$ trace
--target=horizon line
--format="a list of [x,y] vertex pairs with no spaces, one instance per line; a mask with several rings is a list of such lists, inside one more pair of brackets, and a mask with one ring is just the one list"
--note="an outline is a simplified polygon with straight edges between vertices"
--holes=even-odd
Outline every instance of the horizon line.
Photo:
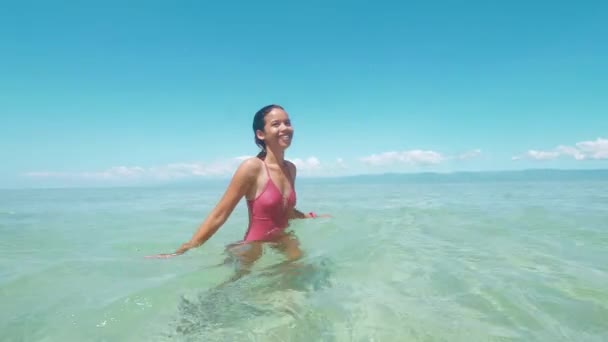
[[[576,169],[578,168],[526,168],[524,169],[473,170],[445,171],[427,171],[405,172],[360,173],[349,175],[329,175],[317,176],[303,175],[298,177],[298,179],[311,180],[334,180],[360,178],[386,177],[389,176],[411,177],[422,176],[444,176],[470,174],[506,174],[552,172],[557,173],[589,173],[606,172],[608,177],[608,168]],[[175,181],[146,181],[141,183],[107,184],[74,185],[40,186],[28,186],[0,187],[0,190],[34,190],[67,189],[100,189],[123,188],[150,188],[168,186],[191,185],[202,184],[215,181],[229,181],[233,176],[210,176],[208,177],[190,178],[185,180]]]

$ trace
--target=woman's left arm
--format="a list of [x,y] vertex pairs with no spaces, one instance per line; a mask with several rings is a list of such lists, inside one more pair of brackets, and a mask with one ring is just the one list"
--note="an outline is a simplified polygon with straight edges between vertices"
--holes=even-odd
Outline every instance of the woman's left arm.
[[317,215],[315,213],[311,212],[307,214],[304,213],[300,211],[295,208],[292,208],[289,215],[289,219],[296,219],[315,218]]

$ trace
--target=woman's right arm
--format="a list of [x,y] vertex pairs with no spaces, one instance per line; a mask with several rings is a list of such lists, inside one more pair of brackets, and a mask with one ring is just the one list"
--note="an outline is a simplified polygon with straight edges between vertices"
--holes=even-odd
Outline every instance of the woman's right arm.
[[170,257],[183,254],[190,249],[200,246],[208,240],[226,221],[238,203],[256,183],[260,165],[254,159],[250,159],[243,162],[236,171],[229,185],[222,198],[193,235],[189,241],[183,244],[172,254],[161,254],[151,257]]

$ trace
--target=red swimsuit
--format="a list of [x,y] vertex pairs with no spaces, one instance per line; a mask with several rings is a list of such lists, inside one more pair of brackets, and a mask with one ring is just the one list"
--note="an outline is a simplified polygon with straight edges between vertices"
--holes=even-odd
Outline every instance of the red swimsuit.
[[292,184],[291,190],[287,198],[284,198],[280,190],[272,180],[266,163],[264,162],[268,179],[267,183],[261,193],[254,200],[247,200],[249,215],[249,226],[244,238],[245,241],[258,241],[269,240],[281,234],[288,225],[288,215],[291,209],[295,207],[296,201],[296,194]]

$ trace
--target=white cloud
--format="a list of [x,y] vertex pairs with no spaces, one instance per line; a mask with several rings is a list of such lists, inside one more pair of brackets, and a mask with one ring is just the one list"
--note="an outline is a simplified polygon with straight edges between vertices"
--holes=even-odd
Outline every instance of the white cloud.
[[137,180],[167,180],[191,177],[231,175],[245,158],[242,157],[210,163],[193,162],[191,163],[173,163],[161,166],[146,168],[138,166],[121,166],[113,167],[103,171],[85,172],[52,172],[42,171],[28,172],[23,175],[30,178],[46,179],[81,180],[114,181]]
[[146,173],[145,168],[137,167],[117,166],[119,167],[113,167],[105,171],[93,172],[69,173],[71,172],[28,172],[24,175],[31,178],[45,178],[68,179],[80,179],[103,180],[132,179],[138,178]]
[[296,166],[298,170],[307,171],[313,171],[318,170],[321,168],[321,164],[318,158],[313,156],[304,160],[299,158],[294,158],[296,159],[291,160]]
[[592,159],[608,159],[608,139],[599,138],[594,141],[585,141],[577,143],[576,146],[587,158]]
[[552,160],[561,157],[570,157],[576,160],[589,160],[608,159],[608,139],[598,138],[594,141],[584,141],[576,143],[575,146],[567,146],[561,145],[552,150],[545,151],[533,150],[528,151],[522,155],[512,157],[513,160],[529,159],[536,160]]
[[[208,163],[198,162],[193,162],[173,163],[145,168],[140,166],[119,166],[100,171],[74,172],[62,172],[40,171],[28,172],[23,175],[29,178],[80,181],[149,181],[160,180],[162,181],[202,177],[225,176],[231,176],[242,162],[253,156],[240,156],[235,158]],[[296,158],[291,160],[297,167],[299,171],[305,174],[310,173],[320,174],[325,172],[330,173],[336,170],[345,169],[346,165],[342,159],[338,159],[336,164],[322,164],[320,160],[314,156],[306,158]]]
[[398,152],[393,151],[376,154],[359,159],[366,164],[375,166],[388,165],[398,163],[403,163],[417,165],[421,165],[438,164],[445,160],[444,156],[437,152],[428,150],[427,151],[421,150],[411,150]]
[[147,176],[157,179],[174,179],[190,177],[221,176],[232,174],[243,160],[244,160],[242,156],[237,158],[210,163],[195,162],[191,163],[174,163],[158,167],[149,168]]
[[532,159],[539,160],[551,160],[555,159],[559,157],[559,153],[558,152],[550,151],[543,151],[529,150],[526,154],[526,156]]
[[585,155],[579,150],[577,148],[566,146],[558,146],[555,152],[559,154],[559,155],[570,156],[576,159],[577,160],[581,160],[585,159]]
[[335,176],[344,175],[349,171],[349,166],[344,159],[340,157],[333,160],[325,161],[320,161],[316,156],[312,156],[305,159],[298,158],[290,159],[296,166],[298,170],[298,174],[304,176]]
[[482,152],[480,149],[475,149],[461,154],[456,158],[462,160],[467,160],[476,158],[480,156]]

